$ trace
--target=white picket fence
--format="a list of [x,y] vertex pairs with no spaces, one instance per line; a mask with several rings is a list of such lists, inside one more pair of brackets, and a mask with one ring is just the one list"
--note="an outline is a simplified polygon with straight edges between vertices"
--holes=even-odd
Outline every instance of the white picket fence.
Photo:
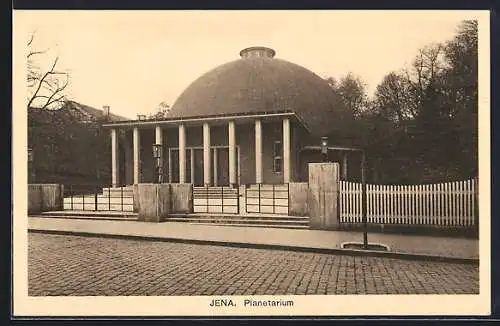
[[[473,227],[476,223],[477,211],[477,179],[470,180],[435,184],[409,185],[379,185],[367,184],[367,222],[375,224],[395,224],[404,225]],[[340,180],[340,223],[362,223],[362,184]]]

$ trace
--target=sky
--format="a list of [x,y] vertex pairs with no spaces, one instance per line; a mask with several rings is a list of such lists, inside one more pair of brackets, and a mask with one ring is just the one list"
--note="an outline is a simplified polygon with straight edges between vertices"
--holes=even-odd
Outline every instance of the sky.
[[363,78],[370,96],[386,74],[403,68],[411,63],[419,48],[434,42],[442,42],[453,38],[460,20],[474,18],[474,12],[415,11],[179,11],[22,11],[14,15],[15,38],[28,38],[35,31],[33,49],[49,50],[36,62],[41,66],[48,66],[55,56],[59,56],[58,68],[70,72],[71,80],[68,92],[69,99],[98,108],[108,104],[112,113],[134,119],[139,114],[152,113],[161,101],[172,104],[187,86],[199,76],[221,64],[239,59],[239,50],[251,46],[266,46],[274,49],[277,57],[303,66],[324,78],[331,77],[339,78],[350,72]]

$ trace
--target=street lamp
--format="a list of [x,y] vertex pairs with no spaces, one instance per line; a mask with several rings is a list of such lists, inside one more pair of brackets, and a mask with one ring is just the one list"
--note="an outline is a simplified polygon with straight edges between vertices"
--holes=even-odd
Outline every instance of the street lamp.
[[153,144],[153,157],[155,160],[155,168],[157,175],[157,183],[161,183],[162,175],[161,170],[162,166],[161,165],[162,149],[162,145],[160,144]]
[[34,173],[33,168],[34,154],[32,148],[28,148],[27,155],[28,153],[28,178],[29,182],[27,183],[34,182]]
[[322,160],[323,162],[327,162],[328,160],[328,137],[324,136],[322,137],[321,138],[321,150]]

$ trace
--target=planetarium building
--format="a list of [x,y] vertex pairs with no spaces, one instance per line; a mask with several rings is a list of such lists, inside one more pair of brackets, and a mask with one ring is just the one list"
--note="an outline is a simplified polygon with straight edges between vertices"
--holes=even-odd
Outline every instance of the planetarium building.
[[[157,182],[158,178],[165,183],[189,183],[196,187],[222,187],[233,188],[242,186],[271,185],[275,187],[289,183],[307,181],[308,163],[321,161],[321,137],[329,136],[329,144],[340,144],[340,139],[332,139],[337,135],[342,135],[352,118],[342,107],[326,81],[307,69],[296,64],[277,58],[274,50],[266,47],[250,47],[240,51],[240,58],[216,67],[192,82],[179,96],[165,118],[114,122],[105,126],[111,129],[112,149],[112,186],[120,186]],[[340,162],[342,174],[347,175],[347,156],[333,153],[331,159]]]

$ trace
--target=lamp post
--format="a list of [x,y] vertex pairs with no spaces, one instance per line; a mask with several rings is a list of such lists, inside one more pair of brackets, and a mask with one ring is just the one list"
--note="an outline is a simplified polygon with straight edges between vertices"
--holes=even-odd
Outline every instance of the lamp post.
[[361,153],[362,157],[361,158],[361,164],[362,198],[362,211],[363,233],[363,246],[366,251],[368,249],[367,230],[367,197],[366,174],[366,156],[364,150]]
[[28,148],[27,152],[28,156],[28,183],[33,183],[34,181],[34,173],[33,168],[34,154],[32,148]]
[[322,160],[323,162],[327,162],[328,160],[328,137],[324,136],[322,137],[321,138],[321,150]]
[[162,152],[162,145],[160,144],[153,144],[153,157],[155,161],[155,169],[157,176],[157,183],[161,183],[162,181],[162,168],[161,164]]

